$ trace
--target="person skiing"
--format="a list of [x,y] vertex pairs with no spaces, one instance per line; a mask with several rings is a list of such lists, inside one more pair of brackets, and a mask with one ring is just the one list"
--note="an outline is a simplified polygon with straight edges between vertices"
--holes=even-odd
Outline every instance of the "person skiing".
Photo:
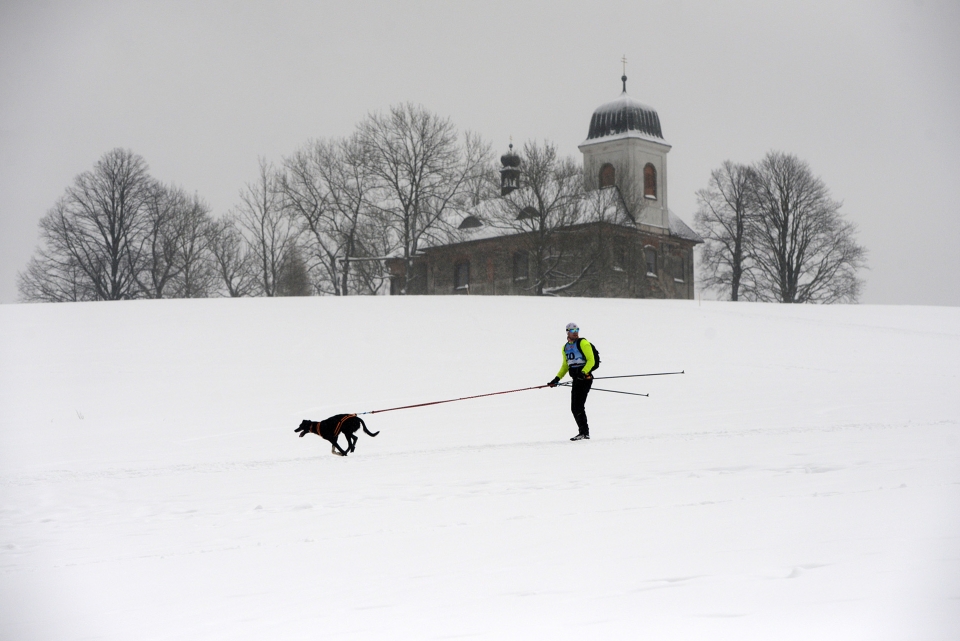
[[563,360],[561,368],[556,376],[548,383],[548,387],[556,387],[565,374],[570,373],[572,379],[571,410],[579,429],[578,434],[569,440],[574,441],[589,439],[589,429],[585,407],[586,398],[592,386],[593,378],[590,373],[594,368],[596,364],[593,347],[587,340],[579,338],[579,329],[576,323],[566,324],[567,340],[563,347]]

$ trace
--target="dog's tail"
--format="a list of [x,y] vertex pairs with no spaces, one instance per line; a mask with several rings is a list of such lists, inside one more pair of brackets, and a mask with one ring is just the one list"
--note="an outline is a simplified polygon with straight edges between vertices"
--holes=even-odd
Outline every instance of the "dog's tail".
[[380,432],[381,431],[373,432],[373,433],[368,430],[363,419],[358,418],[365,433],[370,436],[373,437],[377,436]]

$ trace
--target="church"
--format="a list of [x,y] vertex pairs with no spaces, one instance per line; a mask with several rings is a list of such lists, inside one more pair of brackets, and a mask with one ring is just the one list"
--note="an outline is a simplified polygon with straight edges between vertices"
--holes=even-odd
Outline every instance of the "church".
[[[574,186],[540,180],[512,148],[501,157],[500,197],[478,203],[460,224],[453,240],[423,245],[410,264],[398,258],[388,261],[392,294],[459,295],[534,295],[694,299],[694,246],[704,241],[669,209],[667,155],[671,147],[664,139],[657,111],[627,94],[625,74],[621,96],[596,108],[591,118],[586,139],[578,146],[583,158],[582,171],[576,171]],[[556,195],[567,190],[573,195],[563,200]],[[549,190],[551,199],[534,191]]]

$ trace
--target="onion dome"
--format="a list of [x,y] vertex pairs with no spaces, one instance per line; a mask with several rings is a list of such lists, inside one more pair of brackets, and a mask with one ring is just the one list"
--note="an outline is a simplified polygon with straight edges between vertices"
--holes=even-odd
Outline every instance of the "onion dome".
[[508,152],[501,156],[500,160],[503,167],[507,168],[508,167],[512,168],[519,167],[521,163],[521,157],[513,151],[513,145],[511,142]]
[[500,169],[501,179],[501,196],[504,196],[519,188],[520,182],[520,168],[521,160],[520,156],[513,151],[513,145],[511,142],[508,152],[500,157],[502,168]]
[[597,108],[592,115],[587,140],[596,139],[634,131],[659,139],[663,139],[658,113],[653,108],[630,97],[626,92],[626,76],[622,76],[624,88],[620,97]]

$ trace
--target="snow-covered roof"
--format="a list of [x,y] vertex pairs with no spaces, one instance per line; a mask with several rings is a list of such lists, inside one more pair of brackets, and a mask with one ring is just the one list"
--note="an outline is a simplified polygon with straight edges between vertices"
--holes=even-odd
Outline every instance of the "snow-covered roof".
[[[445,240],[434,238],[422,240],[419,246],[421,251],[444,246],[510,236],[525,233],[517,228],[496,222],[502,206],[502,199],[491,199],[480,203],[471,209],[466,217],[471,226],[461,227],[455,231],[450,239]],[[622,224],[626,222],[622,201],[616,189],[603,189],[586,192],[582,197],[586,201],[585,206],[594,210],[591,217],[594,221],[598,218],[614,224]],[[702,238],[671,210],[668,214],[670,235],[697,243],[703,243]]]
[[484,219],[477,216],[483,222],[482,226],[462,229],[458,229],[454,240],[449,243],[437,243],[430,246],[436,246],[489,239],[504,236],[510,236],[521,232],[515,229],[492,225],[489,218]]
[[[423,239],[418,246],[421,251],[443,246],[482,240],[521,233],[516,230],[493,224],[496,219],[494,208],[497,204],[497,199],[481,202],[481,203],[471,209],[465,218],[471,221],[469,226],[461,226],[452,233],[452,237],[446,240],[438,238]],[[478,221],[480,225],[474,225],[472,221]]]
[[681,219],[671,211],[668,211],[669,225],[669,230],[671,235],[698,243],[704,243],[703,239]]

